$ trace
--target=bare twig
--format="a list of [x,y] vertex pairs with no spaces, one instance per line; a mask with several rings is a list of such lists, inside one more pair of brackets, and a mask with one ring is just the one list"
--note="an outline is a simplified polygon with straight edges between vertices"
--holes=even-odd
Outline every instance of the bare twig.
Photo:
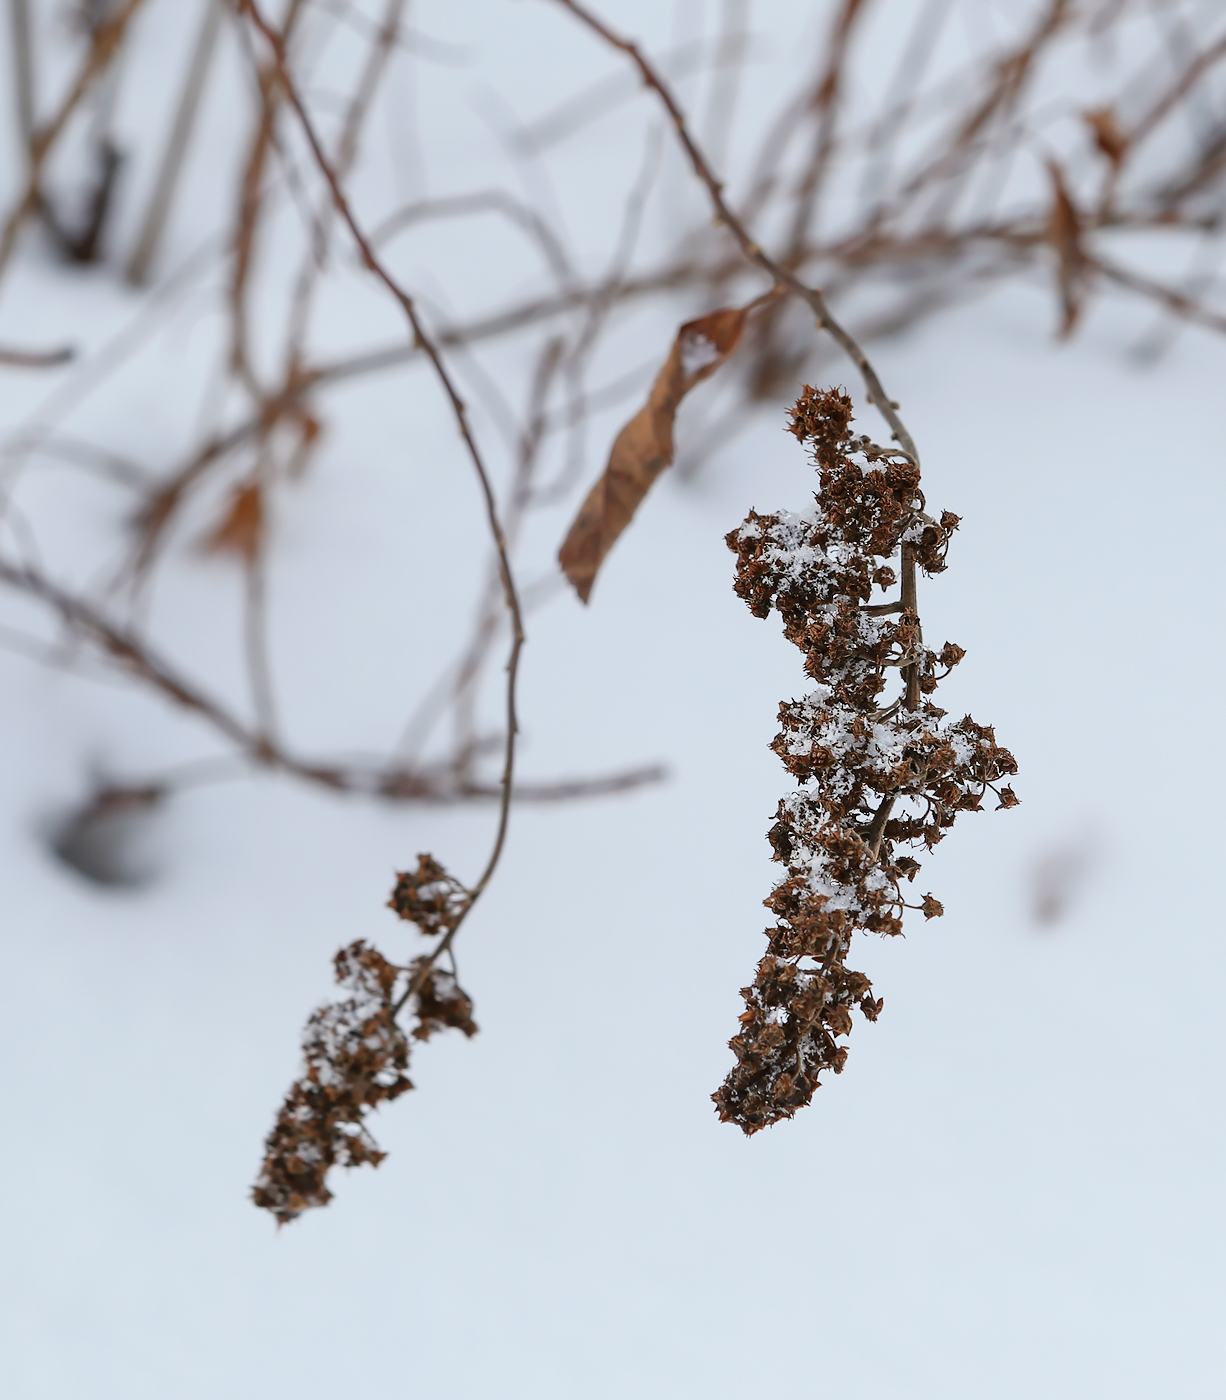
[[35,126],[35,94],[34,61],[30,16],[29,0],[10,0],[10,17],[12,30],[14,90],[18,128],[24,150],[28,158],[31,151]]
[[64,365],[74,358],[76,353],[70,346],[47,351],[33,351],[19,350],[9,347],[0,347],[0,365],[22,368],[40,369],[55,368]]
[[114,13],[97,26],[93,33],[90,48],[69,90],[52,118],[33,133],[30,145],[30,167],[23,192],[0,229],[0,276],[5,271],[14,250],[19,232],[26,218],[38,208],[41,198],[41,174],[47,158],[70,118],[97,79],[113,59],[132,19],[144,0],[121,0]]
[[746,259],[769,274],[773,280],[810,305],[820,327],[826,330],[854,363],[864,379],[869,400],[889,424],[895,438],[914,461],[919,461],[915,444],[898,415],[894,403],[885,392],[873,366],[855,339],[833,316],[821,291],[805,285],[793,272],[766,254],[726,203],[722,182],[716,177],[691,134],[680,107],[654,66],[646,59],[636,44],[619,36],[577,0],[555,0],[560,5],[571,12],[611,46],[625,53],[637,68],[646,86],[654,91],[667,112],[692,167],[707,191],[717,219],[731,232]]
[[171,209],[214,55],[223,17],[223,0],[204,0],[204,9],[199,30],[190,53],[188,70],[138,237],[126,269],[126,277],[133,285],[141,285],[147,280]]

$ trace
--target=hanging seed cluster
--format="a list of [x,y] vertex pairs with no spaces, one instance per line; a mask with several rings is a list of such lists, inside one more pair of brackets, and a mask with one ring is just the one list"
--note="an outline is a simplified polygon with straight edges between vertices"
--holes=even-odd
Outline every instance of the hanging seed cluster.
[[422,934],[428,936],[449,933],[457,927],[471,903],[470,893],[429,854],[419,854],[417,871],[398,873],[388,906],[403,919],[416,924]]
[[[791,413],[790,431],[811,451],[821,479],[813,511],[750,517],[726,538],[737,558],[735,590],[759,618],[778,612],[787,638],[801,650],[813,691],[780,707],[780,730],[771,746],[800,785],[780,802],[768,840],[785,873],[765,903],[776,919],[752,985],[742,989],[746,1007],[731,1043],[737,1063],[713,1098],[721,1118],[751,1134],[809,1103],[823,1071],[842,1072],[854,1008],[875,1021],[882,1007],[865,975],[846,966],[853,933],[900,934],[904,907],[920,910],[928,919],[944,912],[931,893],[909,905],[902,894],[921,866],[899,847],[931,849],[962,811],[980,810],[989,789],[1004,809],[1018,801],[1001,780],[1017,771],[1012,754],[997,745],[993,731],[968,717],[951,723],[931,698],[938,682],[965,654],[951,642],[936,653],[924,646],[914,600],[916,573],[941,573],[956,515],[927,515],[917,465],[904,453],[851,434],[852,404],[843,393],[806,387]],[[902,596],[874,604],[873,593],[898,586]]]
[[[304,1071],[288,1092],[265,1146],[265,1158],[251,1198],[284,1225],[308,1208],[326,1205],[333,1197],[325,1182],[331,1167],[377,1166],[386,1157],[365,1126],[366,1117],[380,1105],[413,1088],[407,1074],[411,1038],[422,1042],[441,1029],[456,1028],[471,1038],[477,1031],[472,1002],[451,972],[435,965],[443,945],[401,967],[389,962],[378,950],[360,941],[338,951],[334,960],[336,980],[351,996],[318,1008],[309,1019],[303,1037]],[[389,906],[427,935],[451,934],[472,901],[469,892],[428,855],[422,855],[416,872],[399,874]],[[406,1007],[414,1022],[407,1034],[396,1018]]]

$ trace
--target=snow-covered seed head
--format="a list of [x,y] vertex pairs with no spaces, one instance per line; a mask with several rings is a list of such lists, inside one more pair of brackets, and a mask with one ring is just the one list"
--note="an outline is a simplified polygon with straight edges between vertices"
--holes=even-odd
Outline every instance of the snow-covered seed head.
[[[736,591],[758,617],[779,612],[786,637],[802,651],[813,691],[779,706],[780,730],[771,746],[800,785],[780,803],[769,836],[774,859],[786,869],[766,903],[777,920],[752,985],[743,989],[746,1008],[731,1044],[738,1061],[714,1097],[721,1118],[751,1133],[807,1105],[824,1071],[841,1072],[848,1051],[837,1042],[850,1031],[853,1007],[874,1021],[882,1008],[867,977],[845,966],[853,933],[899,934],[905,907],[936,918],[943,906],[930,894],[909,905],[901,892],[921,867],[897,846],[932,847],[962,810],[980,810],[986,791],[995,791],[1001,808],[1017,804],[1016,796],[1000,780],[1016,771],[1014,758],[969,716],[952,724],[929,697],[965,651],[949,641],[937,653],[926,648],[913,602],[915,575],[941,573],[957,515],[926,515],[917,466],[907,454],[851,435],[852,403],[843,392],[806,387],[791,412],[789,429],[811,452],[821,478],[813,510],[749,516],[726,540],[737,557]],[[873,604],[874,589],[887,592],[902,582],[902,597]]]

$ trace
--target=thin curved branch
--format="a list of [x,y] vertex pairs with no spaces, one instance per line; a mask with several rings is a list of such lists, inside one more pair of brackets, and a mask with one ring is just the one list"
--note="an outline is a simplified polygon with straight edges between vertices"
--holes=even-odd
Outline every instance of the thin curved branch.
[[[262,16],[254,0],[239,0],[240,11],[247,16],[270,48],[286,98],[294,110],[313,157],[330,190],[336,209],[357,245],[363,264],[389,291],[401,307],[411,329],[414,343],[424,350],[449,403],[483,493],[490,532],[493,537],[512,636],[508,660],[505,710],[507,723],[498,824],[493,846],[483,873],[470,891],[469,909],[494,875],[505,845],[513,788],[518,727],[517,710],[517,684],[519,661],[525,638],[520,603],[511,567],[508,546],[488,473],[469,423],[466,404],[460,396],[439,349],[425,329],[413,299],[379,260],[367,235],[360,227],[290,74],[281,38]],[[447,941],[457,932],[452,928]]]
[[693,170],[707,191],[716,219],[731,232],[745,258],[771,276],[773,280],[809,305],[820,327],[828,332],[861,372],[869,400],[887,421],[896,440],[914,461],[919,462],[916,446],[866,354],[854,338],[832,314],[821,291],[808,286],[790,270],[766,253],[727,204],[723,192],[723,182],[718,179],[690,132],[684,114],[660,74],[635,43],[618,35],[577,0],[555,0],[611,46],[626,54],[639,71],[645,85],[654,92],[666,110]]

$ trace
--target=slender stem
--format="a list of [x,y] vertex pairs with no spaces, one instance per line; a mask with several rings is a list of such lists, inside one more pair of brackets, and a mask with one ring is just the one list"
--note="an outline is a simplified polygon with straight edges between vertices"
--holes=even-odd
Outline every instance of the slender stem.
[[722,182],[718,179],[691,134],[682,111],[668,86],[636,44],[618,35],[577,0],[556,0],[610,45],[626,54],[637,68],[646,86],[654,91],[665,108],[696,175],[706,188],[717,220],[733,235],[745,258],[809,305],[820,327],[826,330],[854,363],[864,379],[869,400],[885,418],[896,441],[917,464],[919,456],[912,438],[899,416],[895,404],[886,393],[875,370],[858,342],[833,316],[821,291],[806,285],[792,271],[765,253],[724,199]]
[[[457,389],[439,349],[425,329],[412,297],[402,288],[378,258],[368,237],[360,227],[290,74],[281,37],[264,19],[253,0],[239,0],[239,6],[269,45],[285,95],[295,111],[313,157],[330,190],[336,209],[354,240],[364,265],[390,292],[402,308],[412,332],[414,343],[424,349],[451,407],[459,431],[479,481],[485,503],[488,525],[496,547],[503,592],[511,624],[512,639],[506,667],[506,733],[498,824],[493,847],[484,871],[470,891],[468,910],[486,888],[497,867],[505,845],[513,788],[518,727],[517,710],[517,681],[520,656],[525,638],[520,603],[509,559],[508,546],[488,473],[471,429],[466,406]],[[447,947],[459,926],[458,922],[443,941]]]
[[[655,92],[665,108],[694,171],[707,190],[717,218],[731,232],[746,259],[771,275],[777,287],[783,287],[809,304],[820,327],[826,330],[860,370],[869,398],[890,425],[894,439],[918,467],[919,459],[915,443],[882,385],[876,371],[855,338],[833,317],[821,291],[804,284],[791,270],[766,254],[725,201],[722,182],[717,178],[689,130],[682,111],[663,79],[634,43],[619,36],[577,0],[557,0],[611,46],[625,53],[637,68],[646,86]],[[902,546],[901,610],[916,612],[916,568],[913,548]],[[877,857],[893,798],[884,799],[866,834],[873,857]],[[917,661],[903,670],[906,680],[904,704],[907,709],[919,708],[919,666]],[[843,14],[853,19],[858,6],[847,4]],[[875,606],[868,611],[894,611],[895,604]]]
[[29,0],[10,0],[11,27],[12,31],[14,84],[19,132],[28,158],[31,151],[35,122],[34,67]]
[[877,859],[883,838],[885,826],[896,800],[891,794],[883,799],[863,837],[865,843],[868,847],[872,859]]
[[191,135],[216,47],[223,13],[223,0],[205,0],[205,9],[189,62],[189,67],[140,233],[126,270],[127,280],[136,286],[147,281],[153,260],[162,236],[183,167]]
[[[901,594],[902,610],[916,616],[918,629],[917,592],[917,570],[914,547],[903,543],[901,551]],[[903,669],[905,684],[904,708],[913,711],[920,707],[920,665],[918,660]]]

